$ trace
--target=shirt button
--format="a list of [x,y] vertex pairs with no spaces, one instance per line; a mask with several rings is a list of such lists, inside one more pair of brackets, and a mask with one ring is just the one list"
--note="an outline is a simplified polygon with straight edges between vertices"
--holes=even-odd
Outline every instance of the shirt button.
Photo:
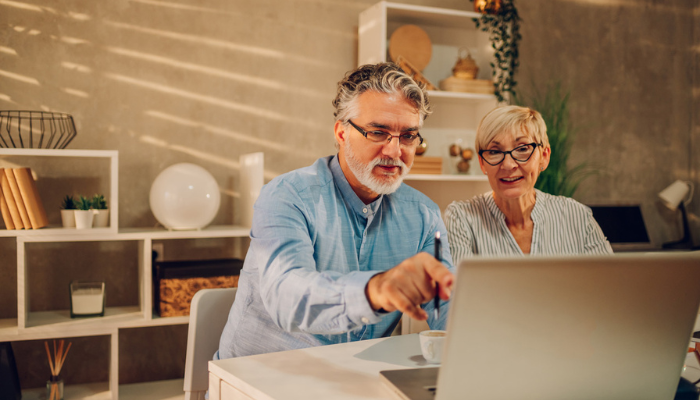
[[368,212],[367,208],[363,208],[363,213],[367,213]]
[[369,319],[366,317],[362,317],[361,320],[363,324],[367,324],[369,323]]

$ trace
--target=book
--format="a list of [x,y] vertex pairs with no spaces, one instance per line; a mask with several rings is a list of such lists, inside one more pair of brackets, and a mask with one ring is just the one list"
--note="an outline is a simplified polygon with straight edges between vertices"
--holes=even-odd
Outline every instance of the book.
[[443,159],[440,157],[434,157],[420,156],[414,158],[414,162],[409,174],[442,174],[443,163]]
[[0,213],[4,222],[6,229],[11,230],[15,229],[13,221],[8,208],[7,203],[4,197],[0,187]]
[[31,168],[12,168],[13,172],[29,218],[32,229],[38,229],[48,225],[48,221],[43,203],[39,197],[37,188],[31,172]]
[[31,224],[20,192],[12,169],[6,167],[4,171],[13,197],[22,222],[23,227],[27,229],[31,228]]
[[7,205],[13,224],[16,229],[23,229],[24,227],[18,210],[13,196],[10,187],[9,182],[4,172],[4,168],[0,168],[0,189]]

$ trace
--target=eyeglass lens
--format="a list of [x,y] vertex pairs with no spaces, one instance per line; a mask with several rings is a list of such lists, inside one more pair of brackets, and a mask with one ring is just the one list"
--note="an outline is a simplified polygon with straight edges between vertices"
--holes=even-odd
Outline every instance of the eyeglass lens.
[[367,134],[367,138],[375,142],[385,142],[390,141],[394,138],[398,138],[400,144],[404,146],[411,146],[417,143],[418,135],[404,134],[398,136],[394,136],[390,134],[385,132],[373,131],[369,131]]

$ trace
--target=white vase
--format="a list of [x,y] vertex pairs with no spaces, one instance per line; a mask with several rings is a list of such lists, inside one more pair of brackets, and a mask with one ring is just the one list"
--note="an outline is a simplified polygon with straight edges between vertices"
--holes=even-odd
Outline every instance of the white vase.
[[93,210],[74,210],[76,229],[85,229],[92,228],[92,226],[94,215]]
[[64,228],[74,228],[76,227],[74,210],[70,209],[60,209],[61,212],[62,224]]
[[109,226],[109,209],[96,209],[91,211],[95,212],[94,213],[93,228],[101,228]]

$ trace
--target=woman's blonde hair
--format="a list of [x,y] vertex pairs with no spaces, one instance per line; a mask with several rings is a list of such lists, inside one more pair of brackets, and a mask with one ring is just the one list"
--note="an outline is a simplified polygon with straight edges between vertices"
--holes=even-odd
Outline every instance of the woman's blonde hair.
[[499,134],[509,133],[515,137],[521,132],[533,138],[534,141],[542,144],[543,149],[550,147],[547,135],[545,123],[540,113],[527,107],[509,105],[496,108],[484,116],[477,129],[475,145],[477,154],[481,150],[486,148],[491,141]]

